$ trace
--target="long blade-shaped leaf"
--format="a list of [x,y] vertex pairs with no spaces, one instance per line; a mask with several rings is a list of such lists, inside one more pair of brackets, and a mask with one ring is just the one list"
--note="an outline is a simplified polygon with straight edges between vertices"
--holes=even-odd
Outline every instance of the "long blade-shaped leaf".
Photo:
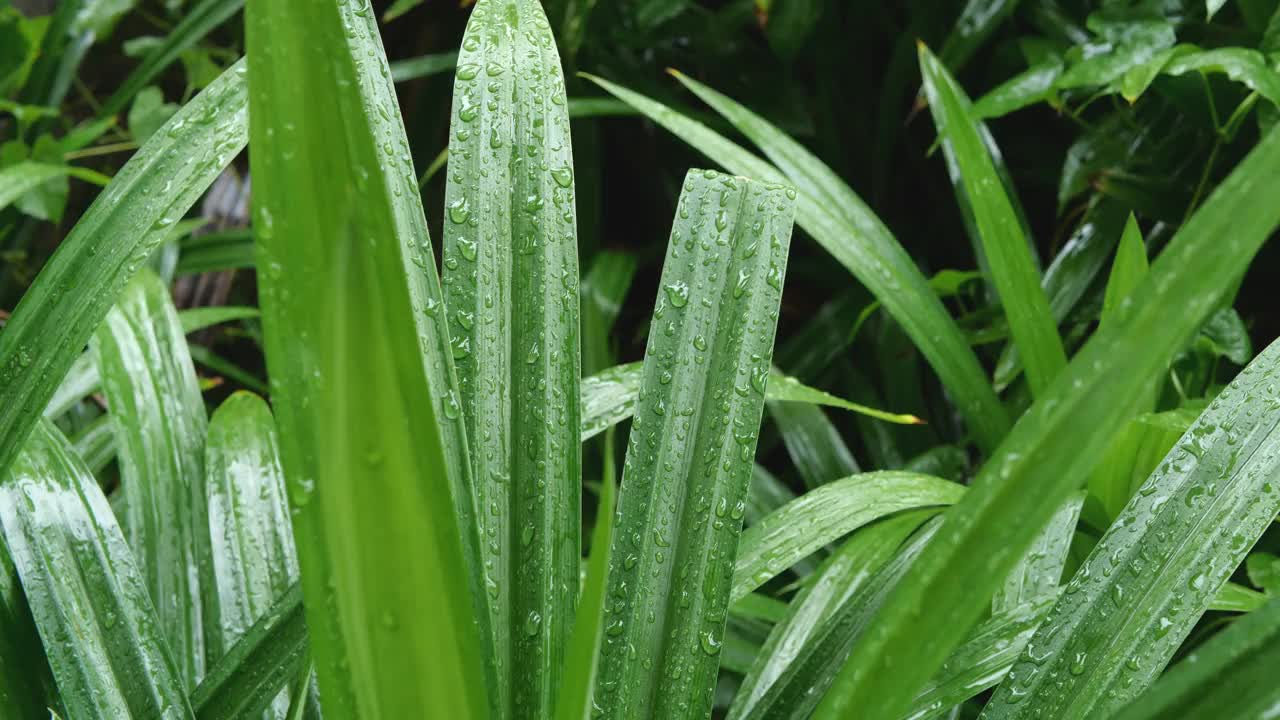
[[0,525],[21,579],[69,717],[113,719],[125,717],[192,718],[180,669],[171,656],[148,597],[145,580],[95,479],[75,456],[65,438],[47,421],[39,422],[0,486]]
[[479,640],[488,637],[486,595],[478,588],[479,556],[467,453],[438,280],[405,135],[371,8],[366,1],[339,3],[328,0],[254,0],[246,10],[251,83],[255,217],[266,350],[307,606],[307,619],[325,712],[340,717],[411,717],[427,706],[443,717],[470,718],[485,712]]
[[1069,499],[1060,507],[994,596],[992,603],[993,613],[998,614],[1056,594],[1061,579],[1084,499],[1082,492]]
[[[1130,415],[1144,390],[1134,379],[1155,376],[1212,311],[1224,289],[1235,279],[1280,220],[1280,203],[1275,201],[1273,186],[1264,180],[1280,171],[1280,130],[1269,134],[1220,186],[1172,240],[1112,325],[1099,330],[1019,423],[980,472],[963,500],[950,511],[937,539],[902,580],[878,614],[877,631],[860,641],[817,715],[822,718],[842,717],[855,708],[862,717],[874,720],[896,718],[978,618],[994,590],[1054,512],[1094,466],[1112,435]],[[1172,316],[1167,309],[1175,303],[1180,311]]]
[[787,607],[786,615],[774,627],[746,675],[729,711],[731,720],[739,720],[757,715],[759,702],[797,659],[805,646],[812,642],[823,624],[873,577],[874,573],[890,559],[905,539],[937,510],[919,510],[904,513],[875,524],[855,534],[825,563],[817,576]]
[[633,422],[611,552],[606,626],[595,703],[611,718],[702,718],[710,713],[747,490],[761,418],[794,213],[794,191],[706,171],[690,171],[680,199],[653,318],[636,416]]
[[178,317],[166,287],[154,273],[145,269],[132,281],[106,319],[96,338],[99,369],[108,403],[121,466],[122,485],[126,500],[128,540],[143,572],[165,636],[189,688],[195,688],[206,667],[206,649],[214,627],[206,627],[206,616],[213,611],[208,520],[205,491],[204,448],[207,420],[193,364]]
[[819,548],[878,518],[908,509],[950,505],[963,497],[965,487],[953,482],[929,476],[899,471],[881,471],[849,477],[830,483],[807,493],[777,510],[746,530],[740,543],[731,595],[732,599],[737,600]]
[[269,608],[210,669],[205,679],[190,697],[198,720],[237,720],[256,716],[269,708],[291,681],[305,669],[309,655],[307,628],[304,615],[301,586],[295,583],[276,599]]
[[1280,370],[1280,344],[1273,344],[1242,372],[1188,430],[1134,496],[1092,552],[983,714],[991,719],[1044,717],[1077,718],[1108,716],[1144,690],[1161,671],[1251,547],[1280,510],[1280,413],[1275,412],[1275,376]]
[[22,299],[0,335],[0,473],[7,466],[67,372],[89,340],[121,290],[158,244],[167,238],[168,230],[191,206],[247,142],[247,98],[243,64],[238,62],[160,128],[120,171],[59,246]]
[[795,657],[761,693],[752,711],[753,717],[776,717],[802,720],[809,717],[826,689],[836,677],[851,648],[868,633],[874,633],[873,622],[877,608],[881,606],[893,585],[917,559],[938,530],[938,518],[929,521],[886,563],[877,569],[874,575],[829,613],[814,631],[808,641],[796,651]]
[[770,165],[703,125],[641,95],[599,78],[589,78],[731,171],[766,180],[794,183],[800,192],[797,222],[869,289],[916,343],[956,402],[981,445],[992,449],[1008,429],[1008,418],[971,349],[913,261],[875,214],[850,188],[812,154],[775,127],[731,99],[678,73],[677,78],[757,144],[778,167]]
[[[636,362],[611,367],[583,379],[581,384],[582,402],[582,440],[587,440],[634,415],[642,377],[642,363]],[[767,378],[758,377],[754,380],[765,386],[764,390],[767,401],[814,404],[847,410],[875,419],[901,424],[918,424],[922,421],[914,415],[893,413],[858,404],[805,385],[794,378],[772,369]]]
[[550,717],[577,601],[581,541],[580,339],[577,243],[572,153],[563,77],[551,32],[538,0],[480,0],[468,21],[455,78],[444,231],[443,280],[464,416],[471,448],[480,533],[488,550],[484,560],[500,676],[496,693],[511,717]]
[[1020,221],[984,144],[968,98],[938,59],[921,43],[919,47],[919,59],[926,94],[939,136],[944,139],[944,151],[959,168],[966,196],[971,207],[994,282],[1034,393],[1040,395],[1066,364],[1066,355]]
[[[211,609],[210,659],[221,658],[298,578],[297,558],[294,545],[274,420],[264,400],[250,393],[240,391],[227,398],[210,420],[206,450],[206,468],[213,590],[218,597]],[[288,710],[288,692],[279,695],[269,717],[282,718]]]
[[1280,684],[1275,683],[1275,670],[1280,664],[1280,599],[1273,599],[1268,604],[1236,621],[1228,628],[1214,637],[1165,674],[1155,685],[1116,716],[1118,720],[1215,720],[1219,718],[1271,718],[1280,704]]
[[966,640],[953,651],[940,671],[919,692],[906,716],[906,720],[922,720],[939,716],[951,708],[998,684],[1004,677],[1043,620],[1053,602],[1054,595],[1042,595],[1025,603],[999,609],[989,618],[974,629]]

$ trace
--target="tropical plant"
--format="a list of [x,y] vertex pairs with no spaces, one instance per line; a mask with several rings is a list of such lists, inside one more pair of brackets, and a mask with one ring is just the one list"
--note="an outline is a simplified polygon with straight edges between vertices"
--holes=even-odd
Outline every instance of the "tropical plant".
[[[1270,717],[1280,700],[1270,675],[1279,627],[1280,344],[1257,353],[1235,301],[1255,256],[1280,223],[1276,3],[1240,0],[1238,13],[1261,49],[1220,44],[1203,28],[1222,7],[1105,3],[1079,28],[1059,2],[967,2],[937,55],[918,42],[919,111],[929,111],[973,270],[927,271],[848,181],[774,121],[679,70],[660,100],[629,88],[627,53],[587,31],[609,20],[651,35],[690,20],[681,2],[598,9],[587,1],[478,0],[456,50],[391,64],[368,0],[250,0],[243,9],[245,57],[221,69],[203,39],[239,12],[241,3],[203,0],[154,41],[93,118],[68,128],[58,109],[89,45],[129,11],[72,2],[40,28],[10,12],[0,29],[26,38],[0,71],[0,90],[37,100],[12,105],[17,160],[0,162],[0,235],[22,245],[65,208],[68,176],[106,185],[31,280],[0,335],[0,717],[135,718],[884,718]],[[672,192],[668,243],[652,255],[599,248],[579,216],[599,209],[600,126],[582,119],[637,114],[724,169],[684,169]],[[1034,224],[989,122],[1040,103],[1083,120],[1095,100],[1122,97],[1071,146],[1054,198],[1061,214],[1085,195],[1078,228],[1043,271]],[[447,147],[419,174],[394,82],[453,69]],[[972,102],[956,75],[1009,20],[1027,15],[1044,37],[1023,40],[1029,67]],[[1230,99],[1199,172],[1150,143],[1169,113],[1192,107],[1185,82],[1202,82],[1209,107]],[[777,56],[794,61],[833,10],[820,1],[754,0],[723,9],[755,17]],[[223,173],[246,147],[253,179],[251,228],[202,233],[191,207],[244,189]],[[251,267],[257,302],[177,305],[174,279],[214,276]],[[200,340],[217,325],[262,351],[268,380]],[[114,176],[74,164],[80,149],[138,146]],[[180,106],[146,89],[180,58],[193,95]],[[783,292],[813,279],[822,304],[790,327]],[[432,247],[425,206],[441,182],[442,247]],[[624,323],[636,324],[643,360],[620,363]],[[643,282],[656,301],[632,318],[629,287]],[[130,139],[102,138],[128,105]],[[384,24],[420,9],[400,0],[380,14]],[[791,247],[793,223],[820,248]],[[863,289],[826,291],[830,275]],[[711,110],[690,109],[680,87]]]

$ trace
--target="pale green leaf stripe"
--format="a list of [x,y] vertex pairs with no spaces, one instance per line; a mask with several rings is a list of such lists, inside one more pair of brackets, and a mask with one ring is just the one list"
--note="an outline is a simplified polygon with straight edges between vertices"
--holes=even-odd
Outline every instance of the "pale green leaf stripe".
[[[236,392],[223,402],[210,420],[206,448],[206,490],[211,540],[212,590],[217,594],[208,621],[212,626],[209,645],[211,661],[222,657],[298,578],[298,569],[274,421],[264,400],[249,392]],[[286,691],[278,696],[266,718],[284,718],[290,699]]]
[[157,131],[118,173],[60,245],[21,300],[0,337],[0,473],[5,468],[126,283],[168,232],[247,142],[247,100],[243,63],[236,63]]
[[1186,432],[1127,505],[1091,553],[984,712],[991,720],[1034,717],[1081,718],[1109,716],[1144,690],[1167,663],[1223,585],[1280,509],[1280,413],[1276,413],[1276,376],[1280,369],[1280,344],[1271,345],[1232,382]]
[[286,590],[209,671],[207,677],[190,696],[198,720],[241,720],[261,715],[290,683],[302,673],[308,660],[308,634],[304,616],[301,586],[295,583]]
[[[1270,133],[1217,189],[1165,249],[1114,324],[1098,331],[1043,396],[1022,419],[975,479],[964,499],[951,510],[938,538],[899,583],[875,620],[877,631],[861,640],[819,709],[818,718],[846,717],[855,707],[861,718],[895,720],[979,617],[995,589],[1054,512],[1091,471],[1113,434],[1131,414],[1145,389],[1133,379],[1155,376],[1216,307],[1221,293],[1237,277],[1280,220],[1280,206],[1269,178],[1280,172],[1280,131]],[[1167,308],[1177,305],[1179,312],[1171,315]]]
[[190,8],[182,19],[165,37],[162,42],[151,50],[108,99],[104,103],[99,115],[113,115],[121,112],[140,91],[184,52],[193,46],[237,12],[244,4],[244,0],[203,0]]
[[846,184],[804,148],[758,116],[726,97],[678,73],[677,78],[760,146],[777,167],[772,166],[703,125],[645,97],[597,77],[587,77],[730,170],[763,180],[795,182],[799,193],[797,222],[868,288],[908,333],[953,397],[981,446],[992,449],[1008,430],[1008,418],[968,343],[913,261],[880,220]]
[[992,613],[997,614],[1055,595],[1062,577],[1072,539],[1074,535],[1084,500],[1084,493],[1079,493],[1062,504],[996,593],[992,601]]
[[148,596],[146,582],[99,486],[58,430],[46,421],[39,421],[0,485],[0,528],[22,581],[57,683],[61,700],[70,718],[113,720],[127,717],[192,718],[181,673],[170,653]]
[[1117,720],[1216,720],[1223,718],[1262,720],[1273,716],[1280,705],[1280,684],[1275,682],[1275,671],[1280,665],[1280,599],[1272,599],[1264,607],[1234,622],[1167,672],[1155,685],[1116,716]]
[[610,718],[704,718],[711,712],[737,549],[764,401],[794,214],[794,190],[696,169],[687,175],[679,203],[653,315],[637,409],[631,431],[618,514],[611,545],[605,634],[594,703]]
[[976,124],[969,99],[936,57],[920,42],[918,52],[925,93],[946,154],[959,169],[965,194],[971,207],[988,264],[1014,341],[1018,347],[1033,394],[1039,396],[1066,365],[1066,355],[1020,221],[1002,184]]
[[904,720],[921,720],[942,716],[951,708],[979,694],[1001,682],[1046,615],[1054,600],[1054,594],[1036,597],[1023,604],[1000,609],[973,630],[967,639],[951,653],[941,670],[920,690]]
[[212,628],[205,619],[214,612],[204,470],[204,449],[207,419],[192,360],[167,287],[151,270],[145,269],[125,288],[115,308],[109,312],[95,339],[99,372],[110,411],[121,471],[129,543],[145,576],[161,627],[188,688],[194,688],[204,674]]
[[455,79],[445,202],[443,276],[446,309],[471,457],[479,525],[499,671],[496,693],[501,712],[517,718],[546,718],[552,713],[577,600],[581,556],[580,307],[573,161],[563,76],[551,31],[538,0],[479,0],[464,33]]
[[813,580],[787,605],[784,617],[775,625],[745,676],[728,712],[729,720],[743,720],[757,715],[759,703],[797,660],[807,645],[816,640],[824,623],[852,598],[893,555],[906,538],[938,510],[927,509],[905,512],[872,525],[854,534],[826,561]]
[[856,475],[826,484],[801,496],[763,518],[744,532],[739,547],[730,597],[736,601],[817,549],[881,517],[905,510],[933,506],[945,506],[956,502],[965,494],[965,487],[957,483],[921,474],[898,471],[879,471]]
[[[629,418],[634,414],[641,381],[642,363],[634,362],[615,366],[583,379],[581,385],[582,428],[581,439],[584,441]],[[914,415],[892,413],[857,404],[803,384],[795,378],[771,369],[766,386],[766,400],[806,403],[844,409],[874,418],[900,424],[917,424],[923,422]]]
[[409,150],[372,10],[367,1],[286,0],[248,3],[246,30],[251,85],[251,160],[255,176],[254,216],[267,362],[304,588],[310,640],[326,715],[345,718],[412,717],[428,706],[438,715],[463,720],[486,715],[483,641],[489,633],[467,451],[436,270]]

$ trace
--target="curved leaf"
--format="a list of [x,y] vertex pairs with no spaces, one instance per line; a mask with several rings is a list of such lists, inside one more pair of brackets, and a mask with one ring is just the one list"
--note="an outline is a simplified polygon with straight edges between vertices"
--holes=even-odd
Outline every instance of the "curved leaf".
[[145,581],[98,485],[58,430],[46,421],[39,422],[0,486],[0,526],[25,590],[69,717],[113,720],[124,717],[192,718],[180,669],[171,655],[148,597]]
[[169,291],[152,271],[143,269],[127,287],[99,330],[95,345],[120,463],[129,543],[146,578],[162,629],[188,687],[194,688],[203,675],[214,627],[206,625],[206,616],[214,611],[204,470],[204,448],[207,419],[192,360]]
[[610,556],[606,620],[595,703],[609,717],[701,718],[710,713],[730,597],[730,586],[764,400],[794,213],[794,190],[705,171],[689,171],[680,199],[649,337],[636,417],[633,421]]
[[744,532],[739,548],[730,596],[736,601],[817,549],[881,517],[908,509],[949,505],[959,500],[965,492],[965,486],[935,477],[899,471],[880,471],[857,475],[826,484],[801,496],[763,518]]
[[758,705],[772,686],[782,678],[807,645],[815,641],[823,624],[868,583],[878,569],[891,559],[905,539],[938,510],[907,511],[874,524],[854,534],[824,564],[813,580],[786,607],[786,613],[770,633],[756,659],[747,672],[729,710],[728,717],[733,720],[761,715]]
[[1034,394],[1041,394],[1066,365],[1066,356],[1022,225],[1004,188],[975,121],[968,98],[936,57],[921,43],[918,47],[925,92],[946,153],[959,170],[965,195],[971,207],[989,269]]
[[168,234],[168,228],[184,214],[247,142],[247,97],[243,62],[232,66],[153,135],[116,176],[63,241],[27,291],[0,336],[0,473],[6,466],[127,282]]

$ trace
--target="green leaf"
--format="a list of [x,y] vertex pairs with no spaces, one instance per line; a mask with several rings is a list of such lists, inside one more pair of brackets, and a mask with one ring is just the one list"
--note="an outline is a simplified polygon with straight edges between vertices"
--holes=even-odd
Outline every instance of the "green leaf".
[[238,320],[258,318],[261,313],[256,307],[238,306],[211,306],[207,307],[189,308],[178,312],[178,317],[184,334],[190,334],[215,325]]
[[116,448],[114,429],[109,415],[102,415],[80,431],[71,439],[76,452],[80,456],[91,473],[96,475],[102,471],[110,461],[115,458]]
[[893,555],[905,539],[938,510],[909,511],[873,524],[853,534],[824,564],[814,579],[787,606],[786,614],[774,627],[745,676],[728,713],[729,720],[739,720],[760,715],[758,704],[796,661],[805,647],[818,639],[823,624],[857,593]]
[[130,159],[63,241],[27,291],[0,336],[0,473],[6,467],[126,283],[178,220],[241,149],[247,140],[247,99],[243,65],[237,64],[186,106]]
[[1005,190],[983,140],[966,95],[936,57],[921,43],[918,50],[925,91],[944,150],[958,167],[994,283],[1034,394],[1039,396],[1066,365],[1066,357],[1023,227]]
[[1206,0],[1206,12],[1208,20],[1212,20],[1213,16],[1223,7],[1225,6],[1228,0]]
[[203,676],[207,660],[217,656],[210,644],[213,631],[202,619],[216,611],[211,572],[209,524],[205,493],[204,452],[207,417],[184,335],[166,286],[150,270],[144,270],[135,277],[105,320],[96,338],[99,373],[110,410],[121,469],[121,483],[126,500],[128,539],[156,606],[156,615],[186,684],[193,688]]
[[452,72],[457,64],[458,53],[451,52],[419,56],[390,62],[390,72],[393,81],[397,83],[446,72]]
[[1211,602],[1208,609],[1229,612],[1242,612],[1247,613],[1258,609],[1266,600],[1268,595],[1232,582],[1227,582],[1220,590],[1217,595]]
[[498,679],[499,712],[538,718],[551,716],[576,607],[581,555],[580,308],[573,161],[563,78],[550,27],[537,0],[480,0],[467,25],[455,77],[444,229],[443,281],[452,345],[471,457],[480,534],[491,550],[485,559],[485,580],[491,601]]
[[1064,69],[1062,59],[1052,58],[1031,67],[994,88],[975,101],[972,110],[975,117],[983,119],[998,118],[1028,106],[1053,98],[1055,84]]
[[1266,606],[1235,621],[1168,671],[1155,685],[1116,716],[1117,720],[1207,720],[1219,718],[1268,718],[1280,703],[1280,687],[1274,681],[1274,671],[1280,661],[1280,599],[1273,599]]
[[425,0],[395,0],[389,8],[382,14],[382,21],[387,24],[413,9],[422,4]]
[[739,548],[730,596],[736,601],[817,549],[879,518],[908,509],[946,506],[958,501],[966,491],[964,486],[939,478],[898,471],[878,471],[849,477],[826,484],[801,496],[767,516],[744,532]]
[[1112,322],[1118,311],[1120,304],[1126,300],[1148,272],[1149,264],[1146,249],[1141,231],[1131,213],[1127,221],[1119,242],[1110,274],[1107,281],[1100,319],[1100,323]]
[[[209,424],[205,467],[213,585],[218,600],[211,606],[210,658],[221,658],[298,578],[298,569],[274,421],[264,400],[250,393],[240,391],[231,395],[214,414]],[[274,702],[277,717],[288,709],[288,693],[282,693]]]
[[302,587],[295,583],[273,602],[270,607],[211,668],[206,678],[190,696],[198,720],[237,720],[257,716],[266,711],[285,688],[306,669],[308,660],[308,635],[303,609]]
[[1244,85],[1275,104],[1280,106],[1280,75],[1270,67],[1265,57],[1258,51],[1246,48],[1217,48],[1209,50],[1182,54],[1171,60],[1163,69],[1164,73],[1175,76],[1194,71],[1205,73],[1220,73]]
[[808,404],[771,401],[767,403],[769,412],[797,471],[807,487],[812,489],[832,481],[858,473],[860,469],[851,452],[834,426],[820,408]]
[[940,52],[941,61],[954,72],[958,72],[984,43],[993,31],[1016,10],[1020,0],[968,0],[955,24],[945,41]]
[[175,271],[177,275],[183,275],[228,269],[251,268],[255,265],[253,238],[250,230],[229,230],[195,235],[183,241],[181,245],[181,253]]
[[592,531],[590,550],[586,565],[585,577],[570,642],[567,647],[562,686],[558,692],[554,720],[591,720],[591,699],[594,693],[599,657],[597,651],[604,634],[604,619],[609,561],[609,547],[615,514],[615,463],[611,436],[604,445],[604,467],[600,498],[596,511],[596,524]]
[[1028,602],[998,610],[973,630],[963,643],[953,651],[939,672],[918,693],[907,715],[911,720],[922,720],[942,715],[949,709],[1000,683],[1044,618],[1053,602],[1054,594],[1037,596]]
[[164,102],[161,88],[149,86],[136,93],[128,113],[127,122],[129,132],[137,142],[144,142],[172,117],[179,110],[176,104]]
[[[851,648],[862,642],[868,633],[874,633],[874,618],[877,610],[884,602],[887,594],[935,536],[939,526],[936,518],[927,522],[898,552],[834,610],[813,633],[812,638],[800,648],[795,657],[760,696],[753,709],[752,717],[780,717],[798,720],[809,717],[822,696],[836,676]],[[919,522],[919,518],[913,518],[913,524]]]
[[[586,440],[634,415],[642,374],[641,362],[614,366],[582,380],[582,440]],[[902,424],[918,424],[923,422],[914,415],[891,413],[855,403],[803,384],[793,377],[785,376],[774,368],[764,382],[766,399],[770,401],[813,404],[844,409],[877,419]],[[764,378],[755,378],[757,383]]]
[[235,14],[244,4],[244,0],[202,0],[191,8],[178,24],[154,47],[150,49],[142,60],[103,104],[102,114],[117,114],[146,86],[188,49],[193,47],[211,32]]
[[631,254],[602,250],[593,259],[590,270],[585,273],[580,288],[582,303],[582,369],[584,374],[600,372],[611,364],[611,349],[609,343],[609,335],[629,290],[636,271],[636,260]]
[[1270,595],[1280,595],[1280,558],[1270,553],[1258,551],[1250,554],[1247,558],[1247,570],[1250,581],[1256,586],[1263,589]]
[[1274,412],[1274,374],[1280,367],[1280,343],[1263,352],[1199,417],[1131,500],[1070,583],[1005,683],[995,694],[983,714],[987,718],[1074,717],[1107,716],[1141,693],[1171,658],[1219,590],[1280,509],[1280,491],[1271,484],[1280,468],[1280,416]]
[[51,420],[57,418],[69,410],[77,403],[85,397],[100,390],[101,381],[95,354],[92,351],[81,353],[75,360],[45,408],[44,415]]
[[415,175],[372,10],[367,3],[289,0],[247,5],[246,25],[250,75],[254,220],[267,362],[305,594],[311,643],[325,714],[340,717],[410,717],[430,706],[438,714],[462,720],[486,714],[481,643],[489,634],[466,440],[460,414],[439,285]]
[[1087,25],[1096,34],[1093,41],[1078,48],[1077,61],[1070,65],[1058,79],[1054,86],[1061,89],[1106,85],[1120,78],[1130,69],[1156,58],[1161,51],[1172,46],[1176,40],[1174,27],[1168,18],[1143,16],[1134,18],[1120,14],[1111,18],[1105,12],[1091,14]]
[[695,169],[686,176],[653,315],[637,411],[632,427],[611,551],[606,626],[595,702],[610,717],[700,718],[710,714],[750,473],[764,404],[764,382],[769,370],[794,213],[794,190]]
[[23,450],[0,483],[0,527],[19,574],[69,717],[114,719],[124,717],[192,718],[181,672],[170,653],[150,601],[145,580],[95,479],[77,458],[65,438],[47,421],[38,422]]
[[1185,409],[1140,415],[1125,425],[1115,436],[1088,482],[1090,497],[1084,512],[1084,519],[1100,530],[1107,528],[1120,513],[1131,497],[1196,418],[1196,412]]
[[[875,633],[861,640],[819,710],[818,718],[841,717],[853,707],[868,720],[896,718],[979,617],[994,590],[1055,511],[1092,470],[1111,436],[1131,413],[1145,388],[1132,380],[1156,375],[1217,305],[1224,288],[1234,281],[1280,219],[1280,203],[1273,202],[1271,187],[1259,180],[1280,172],[1280,131],[1268,135],[1217,189],[1170,242],[1115,323],[1096,332],[1049,389],[1026,414],[979,473],[963,500],[950,511],[936,542],[920,557],[879,611]],[[1176,304],[1180,311],[1172,316],[1166,309]]]
[[1015,568],[1006,578],[1004,584],[993,597],[992,608],[993,615],[1015,610],[1056,594],[1060,583],[1084,499],[1082,493],[1067,500],[1058,510]]
[[966,340],[912,260],[865,203],[826,166],[804,148],[758,116],[727,97],[678,73],[677,78],[761,147],[778,167],[773,167],[704,126],[638,94],[596,77],[587,77],[730,170],[768,181],[792,181],[799,190],[797,222],[872,292],[916,344],[950,392],[981,446],[992,448],[1008,429],[1007,417]]

